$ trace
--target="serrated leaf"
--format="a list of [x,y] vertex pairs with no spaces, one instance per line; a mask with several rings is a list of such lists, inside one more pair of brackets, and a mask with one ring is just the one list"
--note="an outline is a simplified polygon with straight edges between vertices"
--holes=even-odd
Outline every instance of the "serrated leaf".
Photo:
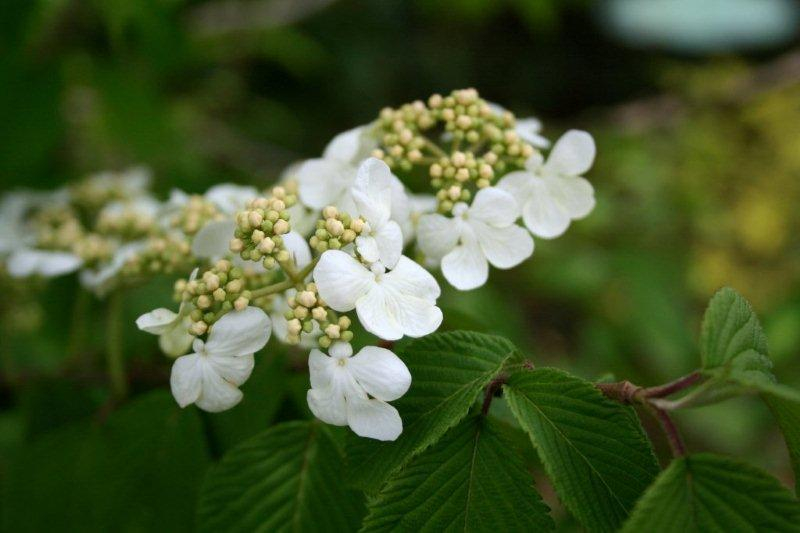
[[590,531],[613,531],[623,522],[637,500],[658,473],[658,466],[650,444],[633,410],[607,399],[590,383],[555,369],[544,368],[531,371],[521,370],[512,374],[503,389],[508,403],[523,429],[528,433],[560,498],[569,511]]
[[740,461],[710,454],[697,454],[676,460],[660,475],[638,503],[622,531],[628,533],[670,533],[756,531],[800,532],[800,503],[774,478],[765,472]]
[[367,491],[376,491],[389,475],[401,467],[412,457],[434,443],[447,431],[467,415],[469,409],[485,386],[497,375],[508,361],[516,355],[516,349],[509,341],[500,337],[472,332],[457,331],[435,334],[413,341],[400,355],[410,370],[413,379],[411,387],[407,394],[393,404],[401,414],[404,426],[403,433],[395,442],[381,442],[355,437],[349,438],[347,447],[350,482]]
[[436,444],[419,455],[388,481],[371,503],[362,530],[368,532],[409,531],[424,532],[455,531],[549,531],[555,528],[546,507],[534,488],[532,478],[499,424],[478,414],[468,418],[446,433]]
[[23,449],[9,473],[3,509],[3,531],[40,531],[54,529],[84,531],[143,531],[157,529],[173,531],[191,531],[193,523],[196,494],[209,460],[202,429],[196,412],[181,410],[166,391],[157,391],[136,399],[110,415],[106,422],[98,425],[86,422],[68,426],[52,432]]
[[363,494],[342,487],[344,459],[341,451],[322,424],[315,422],[290,422],[278,425],[238,445],[225,455],[220,464],[208,472],[198,505],[198,527],[200,531],[218,532],[253,531],[287,532],[336,531],[353,531],[357,529],[364,514]]

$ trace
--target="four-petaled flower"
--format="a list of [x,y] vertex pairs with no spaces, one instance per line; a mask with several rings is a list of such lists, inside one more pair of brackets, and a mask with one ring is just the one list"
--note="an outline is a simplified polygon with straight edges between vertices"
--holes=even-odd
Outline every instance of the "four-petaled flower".
[[595,155],[595,145],[591,135],[584,131],[570,130],[557,141],[545,162],[539,153],[532,156],[526,164],[526,170],[509,173],[501,179],[497,186],[513,195],[519,203],[524,223],[534,235],[544,238],[554,238],[564,233],[572,220],[583,218],[591,212],[595,204],[594,191],[590,183],[580,176],[591,168]]
[[248,379],[254,366],[254,353],[264,347],[268,340],[271,332],[271,321],[263,310],[253,307],[248,307],[240,311],[231,311],[214,324],[205,343],[199,339],[194,340],[192,354],[181,356],[173,364],[170,382],[173,396],[182,408],[194,402],[201,409],[211,412],[219,412],[231,408],[240,402],[243,396],[238,387]]
[[[158,308],[137,318],[136,325],[141,330],[159,336],[159,346],[165,354],[174,357],[184,355],[192,344],[194,337],[189,331],[191,323],[190,313],[193,307],[189,302],[182,302],[177,313],[165,308]],[[189,281],[195,280],[200,269],[195,268],[189,277]]]
[[442,274],[456,289],[467,290],[479,287],[488,280],[488,263],[498,268],[507,269],[516,266],[533,253],[533,240],[526,230],[515,224],[519,212],[516,201],[509,193],[490,186],[477,192],[471,207],[462,202],[454,205],[452,218],[437,214],[424,215],[420,218],[417,230],[418,243],[423,253],[432,261],[441,261]]
[[397,410],[386,402],[401,398],[411,386],[411,375],[402,360],[389,350],[373,346],[364,347],[354,357],[350,343],[338,342],[331,346],[328,356],[315,349],[310,352],[309,362],[311,389],[307,393],[308,404],[314,416],[327,423],[340,426],[349,426],[357,435],[383,441],[394,441],[402,433],[402,420]]
[[387,164],[377,158],[369,158],[363,162],[359,168],[352,192],[353,199],[356,206],[356,213],[366,221],[362,234],[356,238],[356,249],[363,259],[369,262],[381,261],[388,268],[393,268],[402,254],[403,242],[403,235],[399,224],[391,219],[391,185],[393,176]]
[[322,254],[313,274],[319,294],[328,305],[336,311],[345,312],[355,309],[362,325],[370,332],[385,340],[397,340],[404,336],[420,337],[436,331],[442,320],[442,312],[435,304],[441,290],[432,275],[419,265],[405,256],[401,256],[394,268],[387,272],[383,264],[376,262],[367,266],[343,251],[330,250]]

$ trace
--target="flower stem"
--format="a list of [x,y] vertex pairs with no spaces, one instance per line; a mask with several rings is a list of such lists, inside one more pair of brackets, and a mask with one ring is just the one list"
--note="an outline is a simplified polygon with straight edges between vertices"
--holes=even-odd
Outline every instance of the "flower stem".
[[107,341],[106,352],[108,376],[113,400],[121,400],[126,396],[128,391],[127,377],[125,371],[122,330],[122,320],[124,297],[123,293],[119,290],[112,293],[109,298],[107,330]]

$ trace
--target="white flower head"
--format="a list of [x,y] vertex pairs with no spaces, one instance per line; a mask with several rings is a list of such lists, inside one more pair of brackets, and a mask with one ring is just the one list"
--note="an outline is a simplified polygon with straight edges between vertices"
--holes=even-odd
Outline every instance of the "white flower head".
[[[158,308],[137,318],[136,325],[141,330],[159,336],[159,346],[166,355],[173,357],[184,355],[192,344],[194,337],[189,331],[191,323],[190,313],[193,306],[186,302],[182,302],[178,314],[166,308]],[[189,281],[195,280],[200,269],[195,268],[189,277]]]
[[71,273],[79,269],[83,262],[78,256],[68,252],[36,249],[22,248],[11,253],[7,261],[7,270],[10,276],[16,278],[22,278],[36,275],[48,278],[55,277]]
[[341,426],[347,425],[359,436],[385,441],[394,441],[402,432],[402,421],[397,410],[387,403],[404,395],[411,385],[411,375],[402,360],[389,350],[372,346],[361,349],[354,357],[350,343],[338,342],[331,346],[328,356],[317,350],[312,350],[309,359],[311,388],[307,394],[308,405],[314,415],[326,423]]
[[488,264],[503,269],[512,268],[531,256],[534,246],[533,239],[525,229],[515,224],[519,214],[516,201],[510,194],[497,188],[491,187],[479,190],[470,206],[462,202],[454,205],[452,218],[437,214],[428,214],[420,218],[417,234],[418,243],[423,253],[432,260],[441,260],[442,275],[457,289],[468,290],[479,287],[488,280]]
[[243,396],[239,388],[249,377],[254,365],[254,353],[265,346],[271,333],[271,321],[263,310],[253,307],[248,307],[240,311],[232,311],[226,314],[213,325],[206,342],[196,338],[193,343],[193,353],[179,357],[173,365],[170,382],[173,396],[182,408],[194,402],[200,409],[211,412],[220,412],[231,408],[240,402]]
[[389,271],[378,261],[368,267],[343,251],[330,250],[323,253],[313,273],[319,294],[332,309],[342,312],[356,310],[359,320],[366,330],[385,340],[397,340],[404,336],[421,337],[435,331],[442,322],[442,311],[435,305],[441,289],[432,275],[419,265],[405,256],[401,256],[394,268]]
[[224,213],[228,215],[234,215],[239,211],[245,208],[249,201],[253,200],[259,196],[258,190],[255,187],[224,183],[212,187],[205,192],[204,198],[212,203]]
[[378,141],[376,137],[369,135],[372,124],[368,124],[348,130],[337,135],[328,143],[323,152],[323,158],[337,160],[355,165],[368,158],[374,149],[378,147]]
[[524,223],[534,235],[544,238],[554,238],[564,233],[569,226],[571,221],[585,217],[591,212],[595,204],[593,187],[582,175],[592,167],[596,151],[594,141],[589,133],[576,130],[569,130],[555,144],[546,161],[537,153],[529,159],[526,165],[526,170],[509,173],[501,179],[497,186],[510,193],[516,198],[520,206]]
[[380,261],[388,268],[393,268],[402,254],[403,236],[399,223],[391,219],[391,184],[393,176],[387,164],[377,158],[369,158],[360,165],[351,193],[357,209],[356,213],[366,221],[362,234],[356,238],[356,249],[366,262]]

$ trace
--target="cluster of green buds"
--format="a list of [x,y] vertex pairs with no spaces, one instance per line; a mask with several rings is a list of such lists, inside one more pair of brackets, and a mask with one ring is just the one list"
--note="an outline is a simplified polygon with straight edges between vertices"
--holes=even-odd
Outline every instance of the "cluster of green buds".
[[274,187],[270,197],[253,199],[249,203],[246,209],[237,213],[236,220],[237,225],[234,238],[230,241],[230,250],[239,255],[243,260],[261,261],[264,267],[269,270],[275,267],[276,263],[284,263],[290,259],[290,255],[283,242],[282,236],[289,232],[291,228],[289,223],[290,215],[287,209],[296,203],[296,196],[287,192],[284,187]]
[[321,219],[317,221],[315,233],[310,237],[309,241],[310,247],[320,253],[330,250],[337,250],[348,244],[354,242],[364,229],[365,223],[363,219],[359,218],[354,218],[346,212],[340,212],[335,206],[328,206],[323,209]]
[[132,278],[156,274],[173,274],[189,270],[193,265],[190,242],[182,236],[173,234],[150,238],[144,247],[128,258],[121,270],[123,277]]
[[449,96],[435,94],[429,98],[427,104],[419,101],[404,105],[397,109],[388,108],[381,111],[377,124],[380,146],[373,152],[374,156],[382,159],[392,168],[408,171],[417,165],[426,168],[438,200],[438,210],[443,213],[450,212],[455,203],[469,200],[474,191],[492,185],[496,178],[511,170],[523,168],[526,160],[535,153],[535,148],[523,140],[516,131],[516,120],[512,113],[497,109],[481,98],[475,89],[454,90]]
[[305,288],[286,300],[290,309],[285,312],[285,317],[287,321],[287,342],[291,344],[299,343],[301,333],[311,333],[317,324],[322,334],[317,340],[320,347],[327,348],[335,341],[339,340],[350,342],[353,338],[353,332],[349,329],[352,321],[346,316],[338,317],[327,306],[320,296],[314,283],[307,283]]
[[84,265],[90,267],[111,259],[118,246],[117,241],[97,233],[86,233],[73,244],[72,252],[83,260]]
[[171,218],[169,222],[171,227],[178,230],[189,236],[193,236],[209,222],[216,221],[224,219],[224,215],[219,210],[214,203],[207,200],[201,195],[192,195],[187,200],[185,204]]
[[203,273],[199,279],[180,280],[174,285],[176,300],[191,304],[193,308],[190,315],[192,321],[190,332],[197,336],[205,334],[211,326],[225,314],[233,309],[242,310],[249,306],[267,307],[270,299],[254,297],[250,289],[268,284],[272,274],[255,273],[235,266],[228,260],[219,260],[212,268]]
[[144,213],[130,204],[112,204],[110,207],[101,211],[98,216],[95,228],[97,232],[107,235],[115,235],[127,240],[133,240],[153,234],[158,230],[157,226],[157,222],[154,216],[150,214]]
[[74,210],[67,206],[44,209],[36,213],[34,220],[37,247],[54,250],[71,250],[84,235],[85,231]]
[[[88,176],[70,185],[69,190],[70,201],[83,210],[90,212],[94,212],[111,202],[131,199],[134,195],[132,190],[140,186],[139,184],[134,185],[128,182],[138,180],[132,175],[144,172],[138,168],[120,172],[104,172]],[[147,180],[146,175],[141,175],[143,185]]]

